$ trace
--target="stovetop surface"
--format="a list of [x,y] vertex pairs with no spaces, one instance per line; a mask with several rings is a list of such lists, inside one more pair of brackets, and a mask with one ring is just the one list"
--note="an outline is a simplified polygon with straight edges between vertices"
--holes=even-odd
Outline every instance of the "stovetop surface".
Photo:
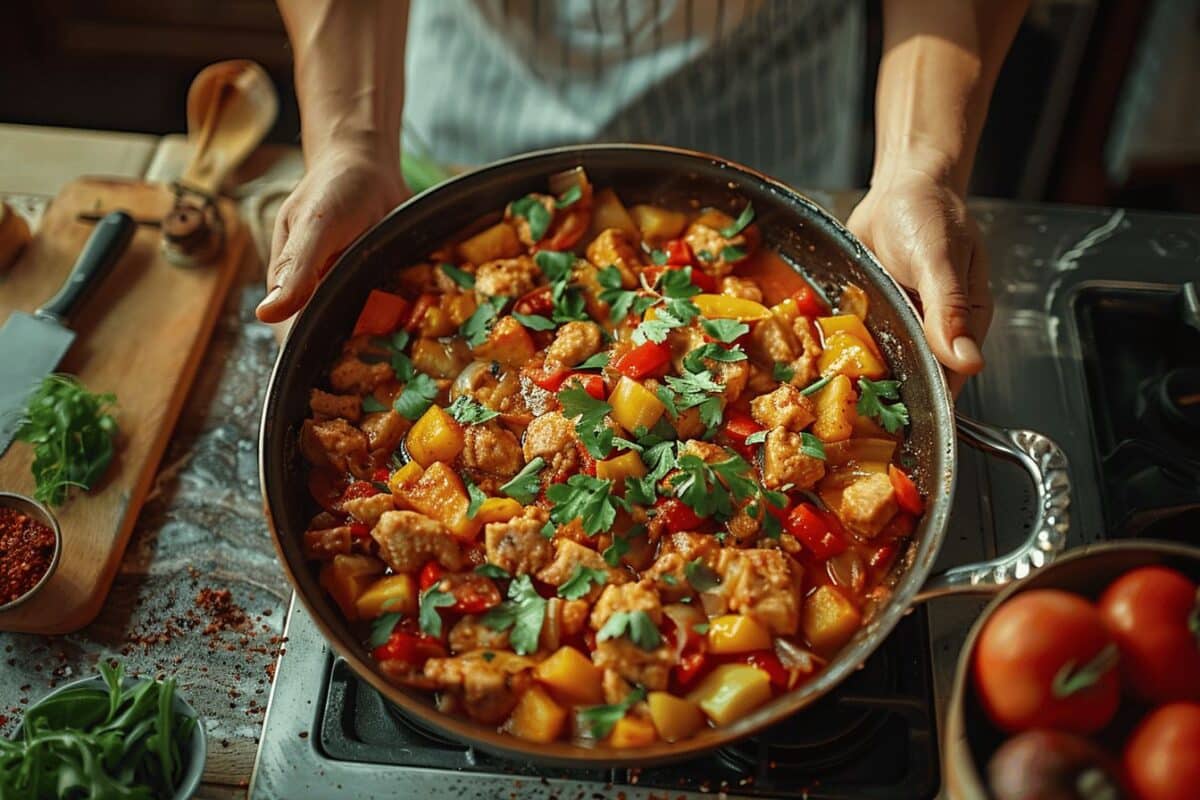
[[[446,797],[699,797],[720,791],[729,797],[858,797],[929,798],[939,793],[937,728],[963,638],[987,600],[961,597],[936,601],[908,616],[859,673],[826,699],[767,732],[701,760],[663,768],[569,773],[513,763],[416,730],[329,652],[307,613],[295,601],[289,618],[287,653],[280,659],[250,794],[255,797],[411,796]],[[992,254],[996,316],[985,348],[988,370],[972,381],[958,403],[967,413],[993,424],[1028,428],[1048,434],[1066,450],[1073,474],[1070,547],[1129,533],[1160,532],[1127,527],[1133,514],[1146,514],[1143,496],[1118,509],[1107,494],[1129,460],[1120,451],[1123,442],[1143,441],[1121,427],[1145,428],[1145,406],[1160,368],[1147,366],[1144,353],[1172,322],[1163,311],[1168,295],[1187,312],[1185,282],[1200,277],[1200,219],[1189,217],[982,202],[973,205]],[[990,558],[1019,544],[1027,534],[1032,492],[1019,468],[961,447],[954,510],[937,568]],[[1155,362],[1193,366],[1200,350],[1187,344],[1187,329],[1172,328],[1180,346]],[[1187,480],[1174,481],[1172,503],[1199,502]],[[1163,391],[1190,410],[1190,384],[1176,382]],[[1139,307],[1141,337],[1120,335]],[[1176,438],[1177,455],[1185,461],[1199,452]]]

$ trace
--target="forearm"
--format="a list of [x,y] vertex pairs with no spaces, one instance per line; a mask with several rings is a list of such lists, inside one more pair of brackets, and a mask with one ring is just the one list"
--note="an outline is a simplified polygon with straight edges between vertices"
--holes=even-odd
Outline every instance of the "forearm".
[[399,144],[404,91],[404,55],[409,3],[404,0],[279,0],[279,5],[294,53],[296,90],[301,114],[302,142],[307,162],[333,145],[363,149],[391,164],[399,164]]
[[918,168],[948,182],[960,195],[965,194],[979,138],[996,78],[1029,0],[885,0],[883,55],[879,71],[876,99],[876,151],[872,183],[885,182],[904,169]]

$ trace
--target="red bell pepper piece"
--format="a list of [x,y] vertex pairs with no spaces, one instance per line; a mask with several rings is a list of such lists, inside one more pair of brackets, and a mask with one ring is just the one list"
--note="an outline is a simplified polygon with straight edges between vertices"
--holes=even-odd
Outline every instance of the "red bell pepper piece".
[[830,524],[829,515],[823,515],[812,503],[800,502],[790,511],[784,524],[785,529],[802,543],[819,559],[827,559],[843,552],[849,547],[844,535]]
[[676,266],[690,265],[694,263],[693,253],[688,243],[683,239],[676,239],[670,241],[665,244],[664,249],[667,256],[666,264]]
[[693,531],[705,523],[705,519],[697,515],[692,508],[676,497],[658,498],[655,504],[656,516],[662,519],[669,532]]
[[924,509],[923,499],[911,478],[902,470],[890,463],[888,469],[888,475],[896,495],[897,502],[901,509],[915,515],[920,515]]
[[577,382],[589,395],[598,400],[604,400],[606,396],[605,385],[602,377],[596,374],[579,372],[569,372],[560,380],[560,387],[568,384],[572,382]]
[[348,500],[370,497],[380,493],[378,489],[371,483],[367,481],[354,481],[348,485],[341,495],[340,502],[344,502]]
[[695,652],[683,656],[673,670],[675,680],[680,687],[686,687],[694,682],[707,665],[707,655],[702,652]]
[[691,283],[705,293],[715,293],[717,290],[717,283],[715,278],[697,267],[693,267],[691,271]]
[[444,574],[444,570],[436,560],[430,560],[423,565],[420,571],[418,581],[419,588],[423,592],[441,580]]
[[452,611],[461,614],[477,614],[488,610],[501,602],[501,597],[494,583],[484,576],[473,575],[453,586],[453,594],[456,601]]
[[424,293],[419,296],[412,309],[404,325],[404,329],[410,333],[415,333],[427,312],[438,304],[438,295],[431,293]]
[[782,689],[788,689],[791,677],[789,671],[784,667],[775,653],[770,650],[760,650],[748,653],[739,659],[743,663],[753,666],[767,673],[773,686]]
[[754,420],[752,416],[742,411],[734,409],[727,412],[727,416],[721,432],[735,450],[748,459],[752,458],[754,453],[754,446],[746,443],[746,438],[755,433],[764,430],[764,427]]
[[828,315],[829,310],[824,301],[810,284],[804,282],[801,288],[792,295],[796,304],[798,312],[801,316],[813,318]]
[[415,667],[423,665],[429,658],[446,656],[446,649],[438,640],[426,634],[395,630],[385,644],[372,650],[372,656],[378,661],[397,660]]
[[550,369],[544,363],[536,366],[528,366],[523,369],[523,373],[537,386],[551,393],[557,393],[571,372],[568,368],[562,367]]
[[387,467],[379,467],[374,470],[372,474],[372,480],[381,483],[386,483],[390,477],[391,473]]
[[382,336],[395,331],[405,317],[409,304],[405,298],[395,294],[379,290],[372,290],[363,306],[353,331],[353,336],[367,335]]
[[642,344],[623,354],[613,362],[612,367],[618,372],[634,380],[639,380],[655,373],[670,362],[671,350],[665,343],[656,343],[649,340]]
[[587,204],[582,198],[564,212],[560,212],[552,224],[546,239],[539,243],[536,249],[542,249],[558,251],[567,250],[575,246],[590,226],[591,218],[590,197]]
[[367,539],[370,535],[371,527],[365,523],[361,522],[352,522],[350,525],[350,532],[353,537],[361,539]]
[[895,543],[889,542],[878,547],[871,551],[868,557],[867,562],[870,568],[877,571],[885,571],[889,568],[897,553],[897,547]]

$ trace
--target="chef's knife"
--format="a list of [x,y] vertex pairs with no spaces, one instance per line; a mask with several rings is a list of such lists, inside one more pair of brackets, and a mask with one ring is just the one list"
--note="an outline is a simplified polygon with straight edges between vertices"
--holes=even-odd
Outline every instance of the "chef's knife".
[[92,288],[98,285],[119,259],[136,230],[136,222],[124,211],[113,211],[100,221],[88,239],[73,269],[57,294],[31,314],[14,311],[0,329],[0,457],[4,454],[20,425],[28,397],[43,377],[53,372],[77,335],[66,324]]

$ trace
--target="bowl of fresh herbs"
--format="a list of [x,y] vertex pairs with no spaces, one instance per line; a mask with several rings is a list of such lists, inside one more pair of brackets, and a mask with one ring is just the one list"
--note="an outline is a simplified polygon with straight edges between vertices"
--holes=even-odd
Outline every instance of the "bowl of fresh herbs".
[[12,739],[0,738],[0,797],[16,799],[88,797],[94,800],[185,800],[193,795],[200,783],[206,757],[206,739],[198,714],[177,692],[173,678],[162,681],[125,677],[122,668],[100,663],[101,674],[63,685],[29,708]]

